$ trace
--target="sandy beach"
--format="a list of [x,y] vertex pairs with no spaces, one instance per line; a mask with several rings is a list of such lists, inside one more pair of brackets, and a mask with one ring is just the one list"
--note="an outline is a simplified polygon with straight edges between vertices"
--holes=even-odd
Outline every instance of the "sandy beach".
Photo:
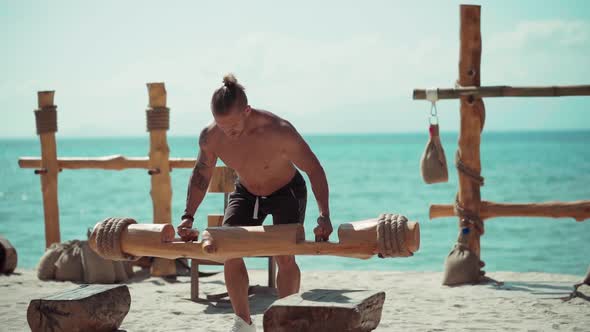
[[[359,289],[382,290],[386,292],[386,299],[380,324],[376,331],[501,331],[545,331],[549,330],[572,331],[590,331],[590,301],[577,297],[565,303],[560,298],[568,295],[580,277],[561,274],[498,272],[489,276],[504,283],[500,286],[493,283],[482,285],[450,288],[441,285],[442,272],[399,272],[324,271],[302,273],[302,292],[314,289]],[[199,303],[190,301],[190,277],[179,276],[175,281],[152,277],[140,270],[128,284],[132,300],[130,311],[123,322],[121,329],[129,332],[142,331],[228,331],[231,325],[232,313],[230,303],[226,301],[212,302],[204,300]],[[26,319],[26,311],[30,300],[77,287],[73,282],[47,282],[39,281],[34,270],[17,269],[16,274],[8,276],[0,275],[0,331],[25,331],[29,329]],[[250,303],[258,331],[262,331],[262,318],[264,310],[276,299],[269,291],[250,296]],[[225,291],[222,274],[201,279],[200,298]],[[266,281],[266,271],[254,270],[250,272],[250,283],[263,285]],[[590,297],[590,286],[583,286],[578,290]]]

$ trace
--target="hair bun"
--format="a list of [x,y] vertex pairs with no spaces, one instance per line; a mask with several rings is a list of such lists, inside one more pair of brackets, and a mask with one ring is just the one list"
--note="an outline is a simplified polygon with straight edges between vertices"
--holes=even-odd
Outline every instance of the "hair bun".
[[233,87],[237,85],[237,80],[235,76],[233,74],[229,73],[223,77],[223,81],[224,85],[225,86],[229,88]]

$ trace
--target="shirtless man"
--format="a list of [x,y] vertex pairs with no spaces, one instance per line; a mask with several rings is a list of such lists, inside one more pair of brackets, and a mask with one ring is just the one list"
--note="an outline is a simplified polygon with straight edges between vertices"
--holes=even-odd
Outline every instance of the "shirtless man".
[[[192,229],[193,217],[205,194],[218,158],[238,174],[235,191],[230,194],[222,226],[252,226],[261,225],[268,214],[273,215],[273,224],[304,223],[307,193],[305,180],[297,168],[305,172],[310,180],[320,213],[314,232],[317,241],[327,241],[332,231],[328,202],[329,190],[324,170],[313,152],[294,127],[287,121],[270,112],[254,109],[249,106],[243,86],[231,74],[224,77],[222,86],[213,93],[211,104],[214,122],[202,130],[199,139],[199,155],[189,182],[185,212],[176,232],[185,241],[194,240],[197,234]],[[224,273],[226,285],[236,317],[232,331],[256,331],[250,316],[248,300],[249,279],[243,258],[224,261]],[[300,282],[300,271],[293,256],[277,256],[278,271],[277,282],[279,298],[299,292]]]

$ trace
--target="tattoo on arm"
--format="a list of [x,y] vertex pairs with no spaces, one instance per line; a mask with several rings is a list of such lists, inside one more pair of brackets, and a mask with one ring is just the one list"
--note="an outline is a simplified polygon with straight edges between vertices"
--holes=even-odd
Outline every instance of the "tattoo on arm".
[[199,205],[207,190],[210,180],[210,175],[207,169],[211,167],[206,164],[206,158],[201,155],[198,160],[193,170],[187,190],[187,194],[185,214],[194,215],[198,205]]
[[199,145],[202,146],[206,145],[207,144],[208,136],[208,129],[206,126],[201,132],[199,138]]
[[195,187],[199,190],[203,192],[207,190],[209,182],[209,178],[206,177],[199,172],[196,168],[191,178],[191,187]]
[[201,133],[199,140],[199,144],[201,148],[195,166],[194,166],[187,192],[187,196],[185,214],[193,215],[204,196],[208,188],[211,176],[211,163],[214,166],[216,159],[209,156],[205,148],[207,141],[207,127]]

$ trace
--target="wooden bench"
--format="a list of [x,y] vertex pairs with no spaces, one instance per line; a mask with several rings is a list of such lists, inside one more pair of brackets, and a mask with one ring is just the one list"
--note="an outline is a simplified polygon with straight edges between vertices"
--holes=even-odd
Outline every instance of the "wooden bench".
[[[224,200],[223,211],[227,206],[229,193],[233,192],[235,188],[235,183],[237,176],[234,170],[225,166],[217,166],[214,170],[208,189],[208,193],[224,193]],[[198,265],[224,265],[221,263],[207,260],[195,259],[191,259],[191,298],[194,302],[199,299],[199,276]],[[268,287],[275,288],[276,286],[276,264],[273,257],[260,257],[268,259]],[[207,216],[207,227],[218,227],[222,225],[224,214],[213,214]]]

